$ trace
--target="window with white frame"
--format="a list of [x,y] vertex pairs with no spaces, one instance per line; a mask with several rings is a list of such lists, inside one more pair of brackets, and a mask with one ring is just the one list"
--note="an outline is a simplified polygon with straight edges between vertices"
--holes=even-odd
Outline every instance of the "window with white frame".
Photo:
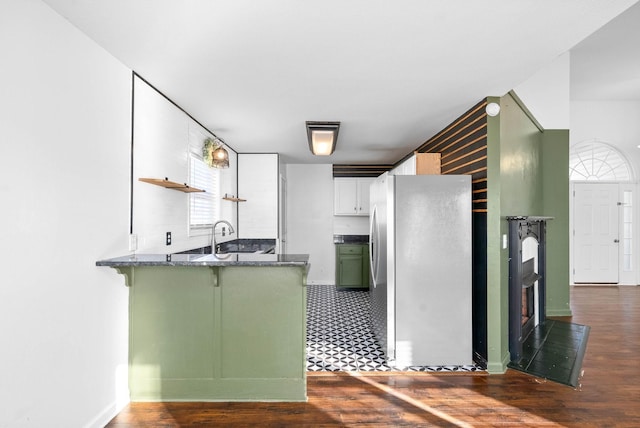
[[623,203],[622,207],[623,211],[623,269],[626,271],[633,271],[633,252],[632,248],[633,240],[632,242],[633,232],[633,208],[632,191],[623,191]]
[[190,155],[190,186],[205,190],[205,192],[198,192],[190,193],[189,212],[189,223],[190,229],[206,228],[211,227],[219,212],[219,170],[208,167],[204,161],[192,152]]
[[580,143],[572,147],[570,153],[570,162],[569,166],[570,180],[575,181],[616,181],[621,182],[632,181],[632,173],[628,162],[624,156],[617,150],[606,143],[594,139]]
[[206,229],[210,228],[219,216],[220,210],[220,170],[210,167],[204,162],[202,154],[204,142],[210,135],[196,123],[189,122],[188,135],[189,179],[189,185],[193,187],[205,190],[205,192],[195,192],[189,194],[189,230],[198,234],[198,230]]

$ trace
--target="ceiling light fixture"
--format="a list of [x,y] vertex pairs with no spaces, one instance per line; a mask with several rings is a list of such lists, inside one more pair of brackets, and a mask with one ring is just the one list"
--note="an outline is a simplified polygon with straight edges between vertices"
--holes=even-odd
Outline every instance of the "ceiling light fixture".
[[222,145],[216,149],[212,152],[213,162],[213,166],[217,168],[229,168],[229,156],[227,151]]
[[204,160],[210,167],[219,168],[229,168],[229,156],[228,152],[224,147],[224,142],[218,137],[213,138],[207,138],[204,143],[203,150],[203,156]]
[[492,102],[492,103],[487,104],[486,108],[486,112],[488,115],[493,117],[498,115],[500,111],[500,105]]
[[340,122],[328,122],[306,121],[307,134],[310,151],[315,155],[326,156],[330,155],[334,152],[340,126]]

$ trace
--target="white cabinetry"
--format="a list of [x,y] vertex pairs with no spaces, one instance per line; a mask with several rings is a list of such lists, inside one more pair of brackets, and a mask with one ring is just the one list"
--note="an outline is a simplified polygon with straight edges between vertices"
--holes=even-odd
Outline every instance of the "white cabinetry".
[[238,238],[251,239],[278,239],[278,209],[279,163],[278,154],[238,154],[238,196],[247,201],[238,203],[238,227],[239,231]]
[[394,168],[388,173],[391,175],[416,175],[416,171],[415,154]]
[[365,216],[369,216],[369,187],[375,178],[334,178],[334,215]]

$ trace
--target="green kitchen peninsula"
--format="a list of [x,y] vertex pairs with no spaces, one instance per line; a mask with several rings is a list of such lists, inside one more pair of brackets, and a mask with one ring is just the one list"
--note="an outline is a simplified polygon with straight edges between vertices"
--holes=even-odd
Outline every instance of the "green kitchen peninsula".
[[129,388],[131,401],[306,401],[306,278],[308,267],[308,255],[233,253],[229,254],[159,254],[133,255],[98,261],[95,265],[112,267],[125,276],[129,291]]

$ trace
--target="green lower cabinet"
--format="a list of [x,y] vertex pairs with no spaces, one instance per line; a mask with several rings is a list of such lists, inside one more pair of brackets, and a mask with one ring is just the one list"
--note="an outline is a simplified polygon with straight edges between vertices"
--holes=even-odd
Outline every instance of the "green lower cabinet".
[[361,244],[338,244],[336,247],[336,284],[337,288],[369,288],[369,259],[368,246]]
[[130,302],[129,386],[131,401],[306,401],[306,269],[297,267],[143,267],[129,268]]

